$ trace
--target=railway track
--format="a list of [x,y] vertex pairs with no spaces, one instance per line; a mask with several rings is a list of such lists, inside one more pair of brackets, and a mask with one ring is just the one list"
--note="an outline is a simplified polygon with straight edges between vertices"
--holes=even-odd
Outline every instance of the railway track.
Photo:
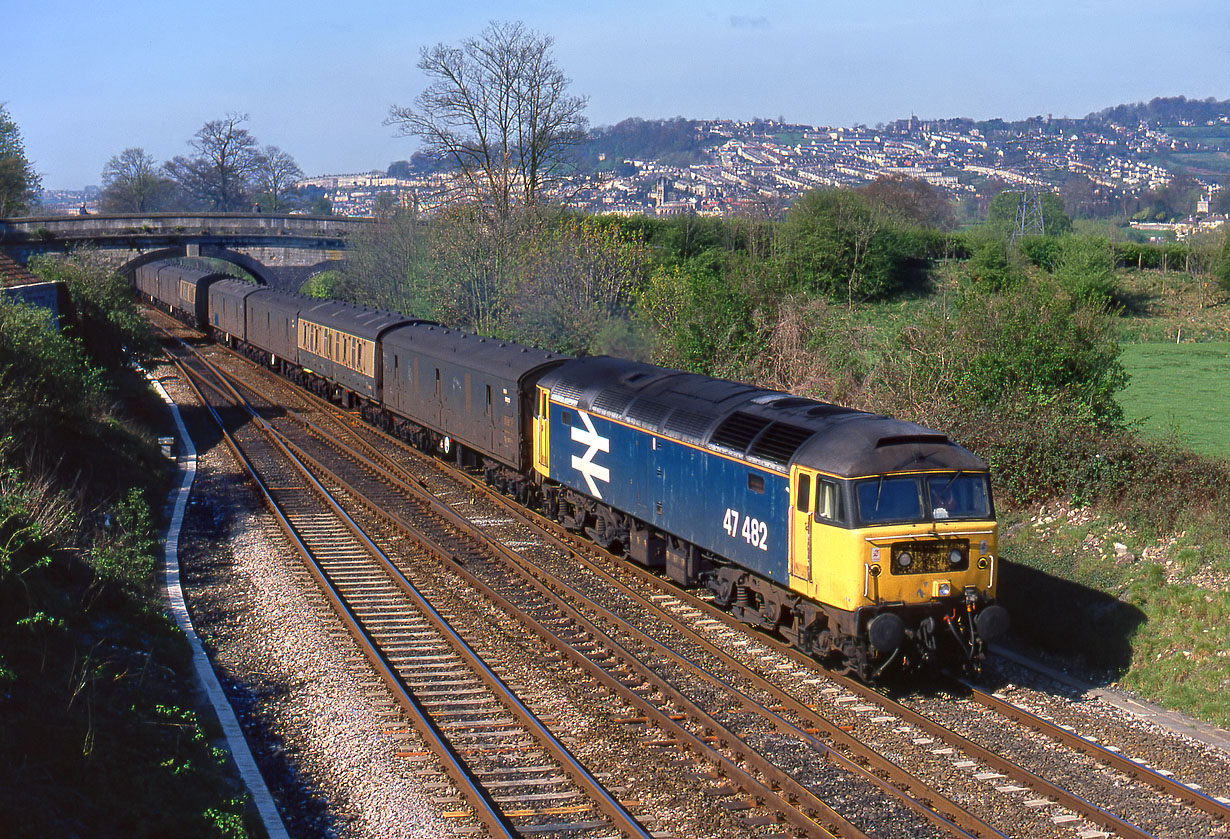
[[[565,745],[469,645],[453,625],[396,568],[277,435],[261,423],[242,424],[226,421],[217,407],[212,409],[221,429],[335,611],[403,711],[430,746],[459,792],[491,835],[510,837],[526,835],[624,835],[647,839],[651,835],[602,783],[574,758]],[[205,383],[210,374],[199,367],[189,372],[186,363],[182,368],[206,405],[205,387],[223,395],[230,389],[224,382]],[[235,414],[234,403],[221,409]]]
[[[644,738],[646,743],[677,759],[675,752],[690,753],[698,781],[713,781],[708,794],[734,813],[746,812],[739,820],[747,828],[785,826],[800,834],[858,837],[867,835],[749,743],[748,738],[717,718],[717,713],[735,713],[760,706],[716,679],[709,680],[732,696],[733,706],[711,711],[700,707],[654,671],[662,666],[649,662],[593,623],[557,594],[546,581],[526,572],[527,565],[489,540],[480,538],[477,545],[462,547],[459,538],[467,524],[414,485],[393,483],[391,475],[374,473],[375,464],[362,455],[343,452],[333,445],[336,438],[317,429],[313,440],[300,436],[295,451],[329,485],[347,496],[368,499],[368,504],[419,544],[432,546],[436,560],[454,564],[448,575],[454,580],[459,576],[536,633],[557,654],[573,663],[604,689],[619,694],[636,712],[623,723],[652,726],[657,732]],[[880,817],[901,793],[865,772],[881,788],[878,793],[845,789],[844,799],[861,801],[863,820]],[[908,798],[917,814],[924,814],[945,830],[934,835],[972,836],[939,818],[925,805]],[[482,564],[489,571],[496,566],[483,553],[503,559],[504,580],[495,581],[472,576],[469,569]],[[433,508],[435,522],[424,523],[423,507]],[[421,568],[414,572],[417,583],[426,576]],[[854,763],[838,769],[861,771]],[[449,581],[437,581],[435,591]],[[827,785],[843,783],[839,776]],[[911,819],[901,819],[904,828]]]
[[[526,588],[560,597],[576,611],[563,635],[573,642],[552,649],[581,668],[616,660],[614,680],[661,701],[665,718],[688,716],[691,735],[653,718],[648,708],[629,700],[641,713],[628,724],[656,725],[668,754],[685,747],[710,767],[718,787],[753,813],[761,813],[759,783],[770,791],[783,782],[764,775],[729,783],[731,769],[755,753],[769,765],[786,765],[811,788],[835,789],[833,776],[820,777],[808,763],[825,763],[871,787],[938,835],[1193,836],[1225,832],[1226,805],[1207,795],[1106,751],[1099,758],[1132,788],[1160,789],[1160,811],[1172,811],[1176,800],[1194,813],[1189,833],[1171,831],[1174,815],[1138,825],[1115,814],[1116,801],[1101,806],[920,713],[860,685],[836,679],[790,649],[764,636],[739,644],[747,628],[729,629],[730,619],[704,600],[665,585],[654,575],[620,564],[499,498],[460,476],[440,477],[436,465],[408,464],[405,452],[390,461],[382,452],[389,444],[372,431],[316,406],[307,425],[317,424],[315,447],[328,438],[345,437],[361,454],[349,458],[370,472],[401,473],[391,498],[386,490],[361,488],[357,477],[331,479],[356,501],[361,497],[399,527],[398,501],[425,484],[476,520],[489,533],[479,541],[517,543],[519,552],[494,550],[499,560],[463,560],[463,572],[521,564],[522,583],[500,583],[507,589]],[[1001,801],[964,810],[932,786],[877,753],[903,750],[907,745],[926,753],[934,774],[965,773],[973,782],[952,786],[954,798],[967,799],[981,787],[984,798],[1021,799],[1014,808]],[[590,574],[603,580],[604,593],[589,595],[574,583],[579,575],[567,564],[584,555]],[[731,645],[772,649],[767,666],[752,666],[729,650]],[[835,835],[856,835],[813,804],[804,813],[808,822],[822,822]],[[970,694],[1001,719],[1026,719],[992,696]],[[696,695],[724,690],[726,706],[702,708]],[[728,764],[701,749],[695,742],[727,745]],[[1049,732],[1064,747],[1098,755],[1097,744],[1072,742]],[[537,544],[545,532],[577,552],[561,560],[558,545]],[[746,818],[749,828],[790,818],[780,813]],[[602,603],[626,603],[619,611],[640,612],[641,618],[627,621]],[[317,468],[328,472],[327,458],[344,456],[316,450]],[[467,581],[477,588],[496,586],[475,574]],[[634,659],[645,665],[643,673],[629,677]],[[845,788],[837,797],[868,796]],[[854,735],[872,727],[867,744]],[[995,814],[1005,808],[1016,813],[1005,820]],[[803,745],[791,755],[784,740]]]

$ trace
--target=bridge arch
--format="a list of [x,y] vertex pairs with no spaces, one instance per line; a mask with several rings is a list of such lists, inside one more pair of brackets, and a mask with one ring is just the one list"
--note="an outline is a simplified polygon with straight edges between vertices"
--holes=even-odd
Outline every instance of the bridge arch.
[[[219,259],[241,267],[264,285],[274,285],[269,268],[248,255],[223,248],[213,248],[201,247],[199,257]],[[136,270],[140,267],[157,261],[180,258],[185,258],[189,256],[187,247],[180,245],[149,251],[125,263],[119,270],[130,282],[135,281]]]

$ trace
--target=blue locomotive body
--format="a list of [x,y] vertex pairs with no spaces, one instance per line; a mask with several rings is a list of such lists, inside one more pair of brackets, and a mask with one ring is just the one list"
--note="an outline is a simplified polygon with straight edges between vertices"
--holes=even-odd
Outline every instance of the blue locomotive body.
[[789,484],[785,474],[577,408],[572,405],[549,402],[550,479],[634,517],[663,532],[670,533],[775,582],[787,585]]

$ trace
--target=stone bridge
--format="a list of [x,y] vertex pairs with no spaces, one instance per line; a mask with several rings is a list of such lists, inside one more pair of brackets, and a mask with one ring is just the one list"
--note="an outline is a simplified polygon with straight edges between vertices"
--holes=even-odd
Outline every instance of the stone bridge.
[[0,219],[0,248],[23,265],[34,255],[69,251],[76,247],[91,246],[110,256],[117,268],[131,274],[142,263],[179,256],[217,257],[241,266],[259,280],[280,289],[295,292],[310,275],[339,266],[353,237],[374,223],[368,218],[219,213],[162,213],[148,214],[54,216]]

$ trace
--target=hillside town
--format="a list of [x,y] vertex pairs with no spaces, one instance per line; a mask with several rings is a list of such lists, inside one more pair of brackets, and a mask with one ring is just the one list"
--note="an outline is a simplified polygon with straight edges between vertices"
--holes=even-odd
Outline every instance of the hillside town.
[[[1230,146],[1230,114],[1221,113],[1197,122],[1185,118],[1166,128],[1153,121],[1033,118],[1017,123],[906,119],[879,126],[821,127],[768,120],[675,120],[689,130],[692,162],[676,166],[650,156],[632,157],[602,148],[610,133],[596,132],[589,149],[591,161],[554,186],[553,196],[564,205],[584,212],[660,216],[688,214],[778,217],[797,195],[812,189],[857,186],[885,176],[918,178],[957,200],[993,193],[1001,188],[1055,190],[1080,179],[1086,190],[1120,200],[1167,187],[1180,169],[1174,162],[1220,155]],[[419,171],[405,164],[388,170],[309,177],[295,182],[299,192],[338,215],[367,216],[399,207],[429,215],[457,198],[457,177],[441,171]],[[1130,223],[1147,235],[1182,237],[1223,224],[1216,198],[1224,171],[1195,169],[1185,173],[1197,186],[1201,197],[1178,209],[1186,218],[1159,218],[1140,212]],[[53,212],[92,211],[98,190],[44,193],[44,209]]]
[[[990,182],[1050,189],[1073,176],[1084,176],[1094,188],[1128,192],[1162,188],[1174,178],[1173,170],[1153,162],[1164,154],[1198,153],[1212,149],[1197,140],[1177,137],[1148,124],[1109,125],[1098,130],[1077,131],[1046,118],[1031,132],[1003,132],[992,138],[968,121],[927,122],[912,118],[873,129],[862,126],[827,128],[762,121],[711,120],[694,122],[704,159],[688,166],[674,166],[650,159],[599,160],[610,165],[606,170],[574,174],[557,194],[566,205],[588,212],[654,215],[773,214],[802,192],[815,188],[857,186],[883,176],[918,177],[955,198],[970,197]],[[298,185],[323,191],[337,214],[369,215],[383,203],[408,207],[429,214],[450,199],[454,185],[449,175],[435,173],[405,178],[374,172],[307,178]],[[1190,219],[1182,223],[1138,222],[1145,229],[1172,229],[1181,235],[1222,219],[1208,218],[1210,201],[1220,187],[1216,180],[1199,181],[1203,194]],[[1230,129],[1230,116],[1222,116],[1205,127]]]

